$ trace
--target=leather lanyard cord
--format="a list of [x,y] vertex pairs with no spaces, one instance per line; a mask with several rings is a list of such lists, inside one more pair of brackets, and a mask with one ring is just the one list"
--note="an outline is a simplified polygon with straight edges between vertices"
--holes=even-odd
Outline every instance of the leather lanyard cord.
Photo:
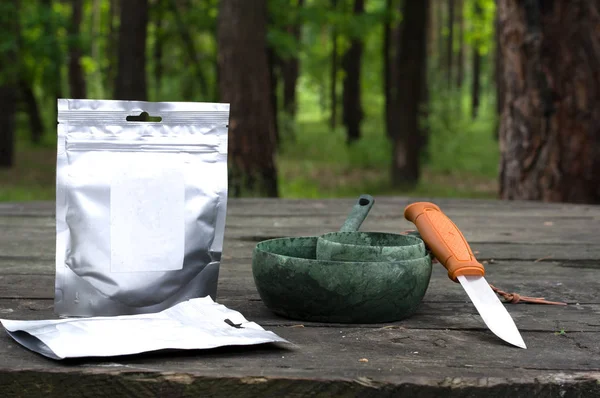
[[567,303],[550,301],[546,300],[542,297],[533,297],[523,296],[516,293],[509,293],[501,290],[497,288],[490,284],[491,289],[504,298],[505,302],[513,304],[522,303],[548,304],[551,305],[567,305]]

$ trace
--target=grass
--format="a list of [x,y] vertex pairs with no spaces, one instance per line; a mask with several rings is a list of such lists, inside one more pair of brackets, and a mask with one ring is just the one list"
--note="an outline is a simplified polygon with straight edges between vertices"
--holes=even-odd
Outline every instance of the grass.
[[[428,152],[424,160],[421,180],[415,189],[403,190],[390,187],[389,176],[391,157],[390,143],[386,137],[382,119],[377,113],[382,107],[381,98],[365,96],[364,103],[367,116],[362,125],[362,138],[351,146],[346,146],[344,129],[339,126],[332,131],[328,125],[328,115],[322,111],[317,100],[306,93],[300,96],[300,112],[295,122],[281,120],[282,146],[277,156],[280,196],[286,198],[352,197],[361,194],[442,197],[490,198],[496,197],[497,183],[498,146],[492,134],[494,124],[492,100],[484,98],[479,118],[472,120],[468,115],[468,96],[461,96],[459,101],[454,98],[438,98],[432,102],[431,115],[427,121],[430,133]],[[55,194],[55,179],[56,153],[55,140],[49,133],[41,147],[32,147],[25,138],[26,124],[21,118],[16,149],[16,165],[11,170],[0,169],[0,201],[54,200]]]
[[46,147],[38,148],[33,148],[24,143],[18,142],[15,155],[15,166],[10,169],[0,169],[0,201],[24,201],[47,200],[54,200],[55,196],[55,185],[56,153],[55,149]]
[[[457,101],[453,98],[433,100],[431,115],[427,121],[430,137],[420,181],[415,189],[403,190],[390,187],[391,146],[386,136],[382,118],[370,116],[362,123],[362,138],[350,147],[345,144],[345,132],[341,126],[331,131],[326,121],[328,116],[309,106],[318,102],[314,101],[299,107],[305,111],[300,113],[296,124],[283,121],[283,144],[277,158],[281,197],[306,198],[354,196],[358,194],[449,197],[492,198],[497,196],[497,171],[499,155],[497,142],[493,138],[494,115],[490,98],[483,99],[479,117],[474,120],[468,115],[468,103]],[[367,114],[374,114],[380,105],[376,104],[372,110],[365,106]],[[460,108],[447,105],[459,102]]]

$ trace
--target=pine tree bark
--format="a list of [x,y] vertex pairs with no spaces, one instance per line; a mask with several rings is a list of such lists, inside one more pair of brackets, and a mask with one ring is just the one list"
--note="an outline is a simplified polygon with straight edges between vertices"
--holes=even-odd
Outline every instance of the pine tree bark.
[[505,101],[500,130],[501,163],[500,168],[500,196],[504,199],[535,200],[557,202],[600,203],[600,29],[600,2],[579,0],[546,2],[541,0],[499,0],[498,6],[505,88]]
[[84,74],[80,62],[82,52],[79,38],[81,21],[82,21],[83,0],[72,0],[72,12],[71,23],[69,27],[69,33],[72,38],[77,38],[76,42],[71,45],[69,51],[69,65],[68,63],[70,93],[71,97],[82,99],[86,98],[86,84]]
[[[351,143],[360,139],[360,124],[363,118],[363,113],[361,101],[360,78],[361,80],[361,65],[363,48],[363,44],[361,38],[352,38],[350,41],[350,46],[344,54],[342,61],[342,67],[345,72],[343,82],[343,122],[345,126],[347,134],[347,143]],[[354,0],[353,13],[355,17],[364,13],[364,0]]]
[[130,0],[120,2],[120,20],[118,54],[118,67],[115,85],[115,98],[123,100],[138,100],[143,101],[147,100],[146,65],[146,46],[148,15],[148,0]]
[[16,60],[18,60],[18,40],[19,34],[18,15],[18,0],[10,0],[0,4],[0,29],[2,44],[4,48],[0,55],[0,168],[9,168],[13,166],[14,162],[15,126],[17,82],[19,70]]
[[422,147],[424,133],[421,128],[420,123],[423,113],[426,79],[426,55],[429,0],[415,1],[404,1],[403,12],[403,21],[400,36],[400,47],[397,65],[397,85],[398,89],[394,108],[396,116],[394,121],[392,164],[391,172],[392,178],[392,185],[396,187],[411,187],[417,184],[420,174],[420,154]]
[[266,0],[221,0],[219,6],[217,37],[219,53],[218,57],[220,100],[230,104],[229,145],[230,173],[230,191],[233,196],[261,196],[274,197],[278,196],[277,175],[274,156],[276,148],[275,133],[270,97],[271,83],[269,79],[266,36],[267,32],[267,7]]

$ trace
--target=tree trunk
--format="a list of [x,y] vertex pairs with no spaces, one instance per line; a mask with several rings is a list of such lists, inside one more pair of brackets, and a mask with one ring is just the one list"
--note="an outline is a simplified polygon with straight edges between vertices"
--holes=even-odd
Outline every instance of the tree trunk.
[[[473,119],[477,118],[480,102],[480,87],[481,65],[480,40],[476,39],[473,44],[472,63],[472,84],[471,88],[472,90],[471,97],[472,101],[471,114]],[[474,7],[474,17],[477,19],[480,19],[482,10],[477,2],[475,2]]]
[[267,7],[266,0],[221,0],[219,4],[218,29],[217,37],[219,53],[218,60],[221,101],[231,104],[229,132],[230,186],[232,196],[263,196],[274,197],[278,196],[277,175],[274,157],[276,146],[270,92],[271,83],[269,78],[266,37],[267,31]]
[[58,41],[57,28],[52,4],[52,0],[42,0],[42,5],[46,10],[48,17],[44,19],[44,27],[45,33],[50,39],[49,44],[52,64],[47,67],[48,69],[45,73],[49,73],[48,80],[49,78],[48,86],[51,96],[55,99],[62,97],[62,84],[61,67],[63,64],[63,55]]
[[[285,60],[282,64],[283,92],[283,103],[284,109],[291,117],[295,116],[297,111],[296,88],[300,72],[299,57],[296,55]],[[301,25],[297,20],[294,25],[288,27],[288,32],[293,35],[297,43],[299,43],[301,39]],[[304,0],[298,0],[297,8],[300,9],[304,6]]]
[[453,58],[453,53],[454,31],[454,0],[448,0],[448,17],[447,22],[448,32],[447,49],[446,60],[447,64],[446,68],[448,89],[452,87],[452,80]]
[[494,62],[494,79],[496,91],[496,121],[493,135],[495,140],[499,140],[499,135],[500,121],[504,106],[505,90],[503,63],[503,56],[500,41],[500,37],[498,12],[496,12],[495,20],[494,45],[495,49]]
[[65,59],[60,43],[58,32],[60,28],[53,9],[52,0],[42,0],[41,3],[43,9],[48,13],[43,23],[44,32],[47,42],[50,63],[45,66],[43,70],[43,77],[44,81],[42,85],[45,97],[52,99],[52,106],[47,111],[50,116],[51,120],[56,121],[57,117],[56,103],[57,99],[63,97],[63,81],[61,72]]
[[77,98],[82,99],[86,98],[86,84],[82,67],[81,68],[80,60],[82,53],[81,46],[81,42],[79,38],[80,32],[80,27],[82,19],[83,0],[72,0],[72,14],[69,32],[70,36],[77,39],[75,43],[71,44],[69,53],[69,62],[68,66],[69,72],[69,79],[70,93],[72,98]]
[[[360,139],[360,126],[363,116],[360,85],[361,75],[361,64],[363,48],[363,44],[361,38],[352,38],[350,42],[350,47],[345,53],[342,60],[342,67],[345,73],[343,83],[343,121],[347,131],[347,142],[351,143]],[[355,17],[361,15],[364,11],[364,0],[354,0],[353,13]]]
[[13,0],[0,4],[0,10],[2,13],[0,28],[0,38],[3,50],[0,54],[0,168],[4,167],[8,168],[13,166],[14,161],[16,98],[17,89],[16,85],[19,68],[18,63],[14,60],[19,60],[18,53],[18,40],[19,34],[18,15],[18,0]]
[[472,71],[472,107],[471,112],[473,120],[477,118],[480,102],[480,86],[481,64],[481,57],[478,46],[476,42],[473,48]]
[[269,95],[270,99],[272,122],[274,127],[276,146],[279,146],[281,138],[279,133],[278,112],[278,104],[277,89],[279,81],[277,71],[277,69],[282,69],[282,63],[273,46],[268,46],[267,51],[267,57],[270,86],[270,91]]
[[[337,86],[338,58],[337,28],[334,24],[331,28],[332,29],[331,38],[332,42],[331,65],[330,88],[331,107],[330,126],[331,130],[335,129],[337,122]],[[331,7],[335,13],[337,10],[337,0],[331,0]]]
[[281,65],[281,71],[283,83],[283,107],[285,112],[291,116],[295,116],[297,110],[296,95],[296,87],[299,76],[299,60],[297,56],[283,61]]
[[427,53],[428,58],[432,59],[436,56],[438,49],[438,27],[439,25],[437,8],[436,4],[439,0],[431,0],[429,11],[429,22],[428,29],[429,29],[427,34],[428,38]]
[[[272,122],[274,127],[276,148],[279,148],[281,141],[281,137],[279,127],[279,107],[278,90],[280,77],[284,68],[284,62],[278,54],[274,45],[267,43],[267,57],[270,87],[269,95],[270,99]],[[277,24],[275,17],[271,12],[267,11],[267,32],[271,26],[273,26]],[[267,10],[269,10],[269,8],[267,4]]]
[[500,0],[498,5],[503,68],[505,80],[505,102],[500,131],[501,162],[500,167],[500,196],[504,199],[535,200],[558,202],[600,203],[600,29],[600,5],[598,1],[575,0],[567,2]]
[[457,0],[456,8],[457,8],[456,16],[458,28],[458,51],[456,61],[457,66],[456,85],[459,89],[462,88],[463,83],[464,79],[464,17],[463,10],[464,0]]
[[14,162],[15,125],[16,103],[16,89],[13,83],[7,82],[0,85],[0,168],[5,167],[9,168],[13,166]]
[[447,56],[445,53],[446,49],[444,48],[446,41],[444,37],[444,26],[445,16],[443,0],[430,0],[434,6],[436,10],[435,10],[437,25],[437,46],[438,44],[437,52],[438,54],[437,59],[439,68],[440,78],[444,72],[447,66],[446,61]]
[[[17,100],[24,105],[28,118],[30,134],[29,137],[31,143],[36,144],[41,143],[45,130],[37,99],[33,90],[33,74],[20,59],[17,64],[19,69],[16,73],[18,77]],[[17,24],[17,46],[20,47],[23,40],[20,29]]]
[[400,48],[397,66],[397,85],[398,89],[394,108],[396,116],[393,138],[392,168],[391,172],[393,187],[411,187],[417,184],[420,174],[420,156],[423,133],[420,125],[426,81],[426,59],[427,31],[429,0],[420,1],[405,1],[403,9],[403,22],[401,30]]
[[429,128],[427,123],[420,124],[420,120],[427,120],[429,113],[429,77],[429,55],[427,51],[427,47],[430,40],[429,35],[431,30],[429,26],[432,20],[432,13],[429,4],[426,16],[425,39],[425,53],[422,62],[422,66],[424,73],[421,82],[421,96],[419,100],[420,102],[418,110],[419,114],[419,142],[417,147],[420,154],[420,159],[426,162],[430,162],[430,153],[426,150],[429,143]]
[[31,142],[36,144],[40,143],[44,134],[44,127],[37,100],[34,94],[31,84],[24,77],[19,80],[19,91],[21,99],[25,106],[29,121],[30,135]]
[[139,100],[143,101],[147,100],[146,67],[146,45],[148,14],[148,0],[128,0],[120,3],[121,10],[120,19],[118,54],[118,67],[115,88],[115,98],[123,100]]

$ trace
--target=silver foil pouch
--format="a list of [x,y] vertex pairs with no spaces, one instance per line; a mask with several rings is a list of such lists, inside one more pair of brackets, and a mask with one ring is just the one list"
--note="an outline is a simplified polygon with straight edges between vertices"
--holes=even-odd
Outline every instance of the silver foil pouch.
[[189,299],[216,295],[226,216],[227,198],[227,142],[229,104],[209,103],[58,99],[57,189],[56,196],[56,258],[55,313],[66,316],[109,316],[158,312]]

